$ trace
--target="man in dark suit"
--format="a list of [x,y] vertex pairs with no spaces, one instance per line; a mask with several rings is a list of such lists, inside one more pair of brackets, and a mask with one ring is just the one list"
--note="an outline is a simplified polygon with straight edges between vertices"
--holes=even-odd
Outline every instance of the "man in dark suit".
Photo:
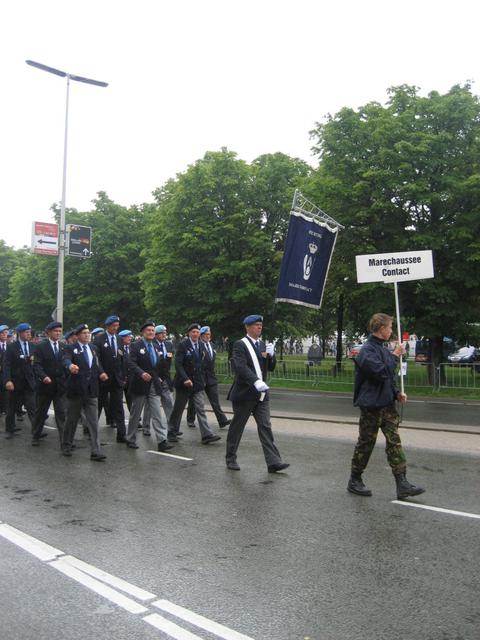
[[193,400],[201,434],[201,444],[208,444],[220,440],[220,436],[214,434],[208,423],[205,410],[205,391],[204,360],[206,356],[205,346],[199,339],[201,326],[196,323],[192,323],[187,331],[189,335],[178,344],[175,355],[176,374],[174,380],[174,384],[176,391],[175,401],[169,424],[169,441],[177,442],[178,438],[182,414],[190,398]]
[[131,404],[131,398],[128,389],[129,383],[128,374],[129,360],[130,346],[132,342],[133,338],[132,331],[128,329],[124,329],[118,333],[120,340],[121,350],[123,351],[122,364],[122,376],[125,381],[124,392],[125,399],[130,412]]
[[227,468],[234,470],[240,470],[237,460],[237,452],[245,426],[249,418],[252,414],[257,424],[258,435],[263,449],[268,471],[272,473],[286,469],[290,464],[282,462],[279,450],[275,445],[271,425],[268,391],[269,387],[266,383],[267,371],[273,371],[276,364],[273,345],[267,345],[260,339],[262,332],[264,318],[260,315],[249,315],[243,321],[247,335],[242,339],[235,342],[233,347],[231,363],[235,376],[234,381],[228,395],[232,403],[234,415],[230,425],[227,437],[226,460]]
[[167,439],[167,426],[162,418],[160,389],[168,374],[155,339],[155,323],[148,321],[143,324],[141,328],[142,337],[131,345],[129,357],[129,392],[131,396],[131,407],[126,439],[126,443],[129,448],[137,449],[136,436],[140,416],[146,403],[148,406],[151,418],[151,422],[157,441],[158,452],[166,452],[172,448]]
[[[227,417],[221,407],[218,392],[218,381],[215,374],[215,367],[216,353],[211,341],[211,332],[209,326],[203,326],[200,330],[200,339],[203,343],[205,347],[204,369],[205,381],[205,393],[209,400],[219,425],[221,429],[229,425],[231,421]],[[194,427],[195,414],[195,410],[192,398],[190,398],[187,410],[187,423],[189,427]]]
[[74,329],[78,339],[77,343],[66,347],[63,356],[63,364],[70,374],[67,379],[67,412],[63,438],[62,449],[63,455],[70,457],[72,453],[73,439],[82,408],[83,410],[90,437],[91,454],[90,459],[96,461],[101,461],[106,458],[101,449],[98,424],[98,404],[99,380],[104,381],[108,379],[108,375],[104,371],[99,361],[97,349],[90,341],[90,332],[87,324],[81,324]]
[[42,431],[48,416],[48,411],[52,402],[54,407],[56,423],[61,446],[63,441],[63,434],[66,412],[66,402],[65,398],[66,386],[66,374],[63,364],[63,356],[64,346],[60,341],[62,333],[62,323],[53,321],[46,326],[47,338],[37,345],[34,354],[33,368],[36,382],[37,400],[35,419],[32,428],[32,446],[38,446],[43,435]]
[[31,423],[33,426],[35,415],[35,384],[33,368],[33,348],[30,344],[31,334],[31,326],[27,323],[21,323],[16,327],[17,339],[7,345],[4,363],[3,377],[5,388],[9,393],[6,421],[6,438],[12,438],[17,428],[15,422],[16,410],[23,405],[25,406]]
[[117,430],[116,442],[125,442],[125,417],[123,405],[123,396],[126,381],[123,372],[123,361],[124,353],[117,336],[120,320],[118,316],[112,315],[105,320],[106,332],[97,336],[94,343],[97,349],[101,365],[109,379],[100,383],[99,397],[98,401],[99,417],[103,406],[105,408],[106,416],[110,416],[111,423]]
[[4,324],[0,326],[0,415],[6,414],[8,405],[8,393],[5,388],[3,378],[3,374],[4,362],[6,354],[9,327]]

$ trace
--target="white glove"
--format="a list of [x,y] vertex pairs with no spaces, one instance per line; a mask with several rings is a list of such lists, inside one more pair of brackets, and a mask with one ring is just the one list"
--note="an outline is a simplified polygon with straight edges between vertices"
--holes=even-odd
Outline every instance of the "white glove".
[[262,392],[264,392],[268,390],[269,388],[264,381],[260,380],[256,380],[254,384],[255,387],[257,391]]
[[274,346],[272,343],[268,343],[266,346],[266,352],[269,356],[273,357],[274,355]]

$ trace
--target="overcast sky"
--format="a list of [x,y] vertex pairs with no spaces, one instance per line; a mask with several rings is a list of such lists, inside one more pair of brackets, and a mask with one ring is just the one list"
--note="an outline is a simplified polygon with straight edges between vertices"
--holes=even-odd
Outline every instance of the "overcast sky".
[[248,162],[263,153],[283,152],[315,164],[308,133],[317,121],[345,106],[356,108],[369,101],[387,101],[387,87],[405,83],[418,85],[425,95],[431,90],[446,91],[454,84],[478,80],[478,44],[479,4],[470,0],[379,0],[323,2],[319,0],[94,0],[18,0],[0,5],[0,39],[2,96],[0,104],[1,237],[12,246],[30,245],[32,221],[52,221],[50,206],[61,199],[66,80],[25,65],[27,58],[73,73],[108,82],[108,89],[71,82],[67,189],[66,206],[88,211],[98,190],[102,190],[123,206],[153,201],[151,192],[209,151],[226,146]]

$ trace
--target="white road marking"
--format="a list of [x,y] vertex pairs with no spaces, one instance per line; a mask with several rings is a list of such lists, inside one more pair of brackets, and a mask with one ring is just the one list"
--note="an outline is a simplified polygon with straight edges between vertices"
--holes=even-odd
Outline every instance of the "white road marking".
[[151,450],[147,450],[148,453],[151,453],[157,455],[166,456],[166,457],[178,459],[187,461],[191,461],[194,459],[172,454],[168,454],[168,453]]
[[47,425],[43,425],[45,426],[42,428],[50,430],[55,430],[56,432],[57,428],[56,427],[52,427]]
[[143,618],[144,621],[167,634],[176,640],[202,640],[200,636],[194,634],[187,630],[186,630],[158,614],[154,613]]
[[146,601],[157,597],[156,595],[140,588],[87,563],[72,556],[64,556],[62,561],[97,579],[118,589],[142,601]]
[[51,562],[49,566],[53,567],[72,579],[129,612],[135,614],[144,613],[148,611],[146,607],[123,595],[106,585],[81,571],[62,559]]
[[480,515],[471,513],[430,506],[421,504],[403,501],[397,500],[393,500],[392,503],[400,505],[434,511],[447,514],[460,516],[467,517],[475,519],[480,519]]
[[151,604],[159,608],[184,620],[189,623],[194,625],[225,640],[252,640],[252,638],[231,629],[221,624],[215,622],[191,611],[166,600],[159,600]]
[[0,524],[0,535],[11,542],[43,561],[55,560],[59,556],[64,555],[64,552],[40,541],[7,524]]

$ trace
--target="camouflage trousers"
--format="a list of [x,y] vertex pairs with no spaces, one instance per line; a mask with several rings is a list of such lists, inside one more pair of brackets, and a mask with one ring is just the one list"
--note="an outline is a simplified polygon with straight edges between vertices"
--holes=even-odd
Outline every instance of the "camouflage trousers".
[[371,409],[361,408],[361,414],[359,422],[359,437],[354,452],[352,460],[352,473],[361,474],[365,469],[375,445],[379,429],[381,429],[386,439],[386,453],[388,462],[394,474],[404,472],[406,468],[406,457],[403,449],[398,431],[399,420],[399,416],[394,403],[386,407],[375,409]]

